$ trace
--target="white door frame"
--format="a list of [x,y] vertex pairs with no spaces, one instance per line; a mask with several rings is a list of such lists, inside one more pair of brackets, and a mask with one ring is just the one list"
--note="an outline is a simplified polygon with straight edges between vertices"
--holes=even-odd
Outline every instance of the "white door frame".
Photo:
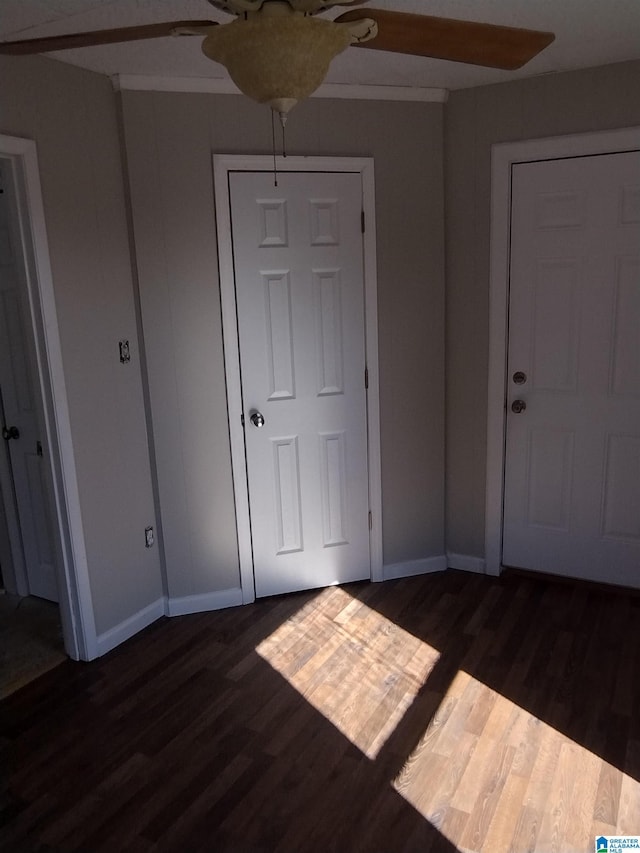
[[[251,603],[255,598],[249,507],[249,498],[242,414],[242,401],[230,205],[229,173],[240,171],[273,171],[273,158],[269,156],[213,155],[224,351],[238,543],[243,603]],[[370,534],[371,580],[382,581],[382,521],[377,302],[374,176],[374,164],[372,158],[290,157],[278,159],[278,171],[283,172],[345,172],[361,174],[366,229],[363,235],[363,251],[365,295],[365,343],[369,382],[367,398],[369,486],[369,498],[372,517]]]
[[56,563],[60,613],[66,652],[72,659],[90,660],[96,656],[96,632],[90,588],[68,407],[42,196],[35,141],[28,139],[0,134],[0,155],[12,163],[17,192],[18,211],[26,273],[30,316],[36,351],[38,391],[42,398],[54,505]]
[[502,566],[502,541],[506,428],[506,372],[507,366],[511,199],[511,177],[513,164],[519,163],[640,150],[640,127],[492,145],[491,189],[490,295],[486,494],[485,509],[485,551],[486,573],[499,576]]

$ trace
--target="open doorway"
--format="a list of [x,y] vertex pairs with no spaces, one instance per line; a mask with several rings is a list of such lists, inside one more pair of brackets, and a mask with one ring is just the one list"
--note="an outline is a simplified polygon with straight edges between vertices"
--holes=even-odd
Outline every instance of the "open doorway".
[[44,420],[43,402],[38,387],[38,371],[27,280],[26,256],[21,228],[17,181],[11,159],[0,156],[0,426],[2,433],[0,452],[0,626],[2,664],[0,680],[0,699],[66,658],[58,600],[55,531],[47,460],[49,453]]
[[[23,636],[24,621],[56,649],[56,654],[84,660],[95,658],[95,631],[61,353],[35,143],[31,140],[0,134],[0,430],[0,565],[4,629],[9,630],[8,622],[20,621],[19,635]],[[8,642],[2,644],[7,655]]]
[[35,343],[29,320],[30,315],[25,258],[23,254],[16,186],[11,161],[0,156],[0,415],[3,443],[2,458],[0,462],[0,486],[9,547],[5,548],[0,560],[5,588],[19,595],[32,595],[53,602],[58,602],[50,492],[45,458],[49,453],[46,440],[42,399],[38,391]]

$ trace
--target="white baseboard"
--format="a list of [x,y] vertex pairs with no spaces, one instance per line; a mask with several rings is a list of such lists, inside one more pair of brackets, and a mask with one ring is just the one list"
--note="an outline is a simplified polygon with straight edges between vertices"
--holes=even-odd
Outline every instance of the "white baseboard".
[[242,591],[239,587],[212,593],[174,598],[161,598],[134,614],[96,638],[95,651],[91,658],[102,656],[130,638],[164,615],[177,616],[206,611],[221,609],[242,604]]
[[136,634],[161,617],[165,615],[165,601],[163,597],[134,614],[107,631],[97,636],[95,645],[96,657],[99,657],[107,653]]
[[414,576],[443,571],[447,569],[447,559],[445,555],[387,565],[383,566],[383,580],[388,580]]
[[482,574],[486,574],[486,563],[484,559],[472,556],[458,554],[447,552],[446,558],[448,567],[453,569]]
[[243,604],[242,592],[241,588],[233,588],[216,592],[168,599],[167,606],[167,616],[177,616],[222,609]]
[[[96,657],[102,656],[130,638],[164,615],[177,616],[222,609],[243,604],[242,592],[241,588],[234,588],[216,592],[175,598],[159,599],[97,637],[96,642]],[[485,563],[483,559],[471,556],[448,553],[443,555],[392,564],[383,566],[383,581],[444,571],[449,568],[478,573],[486,573]]]

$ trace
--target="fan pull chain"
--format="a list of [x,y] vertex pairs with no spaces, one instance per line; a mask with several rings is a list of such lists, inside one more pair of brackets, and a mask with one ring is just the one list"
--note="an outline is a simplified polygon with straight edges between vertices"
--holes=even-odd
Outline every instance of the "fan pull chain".
[[280,115],[280,119],[282,131],[282,154],[283,158],[287,158],[286,145],[286,136],[285,131],[287,119],[287,114],[282,112],[278,115]]
[[274,111],[272,108],[271,113],[271,121],[272,143],[273,165],[274,187],[278,187],[277,172],[276,149],[275,126],[275,122]]
[[[271,123],[272,145],[274,187],[278,187],[278,175],[277,166],[276,143],[275,120],[275,110],[271,108]],[[286,143],[286,134],[285,130],[287,121],[287,115],[284,111],[278,113],[280,121],[282,136],[282,154],[283,158],[287,158]]]

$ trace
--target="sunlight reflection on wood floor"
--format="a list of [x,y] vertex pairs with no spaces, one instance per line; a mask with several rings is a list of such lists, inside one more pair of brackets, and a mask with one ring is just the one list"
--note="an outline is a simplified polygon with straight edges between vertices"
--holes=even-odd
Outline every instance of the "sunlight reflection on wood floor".
[[[640,834],[640,783],[460,668],[425,726],[424,733],[389,784],[461,851],[586,853],[593,850],[596,835]],[[429,677],[440,659],[440,652],[341,588],[325,589],[257,646],[258,654],[370,759],[375,761],[419,694],[429,692]],[[478,657],[490,638],[480,635],[472,657]]]
[[309,702],[369,758],[375,757],[421,688],[439,657],[437,651],[350,595],[343,588],[335,587],[323,591],[256,648],[257,653],[285,678]]

